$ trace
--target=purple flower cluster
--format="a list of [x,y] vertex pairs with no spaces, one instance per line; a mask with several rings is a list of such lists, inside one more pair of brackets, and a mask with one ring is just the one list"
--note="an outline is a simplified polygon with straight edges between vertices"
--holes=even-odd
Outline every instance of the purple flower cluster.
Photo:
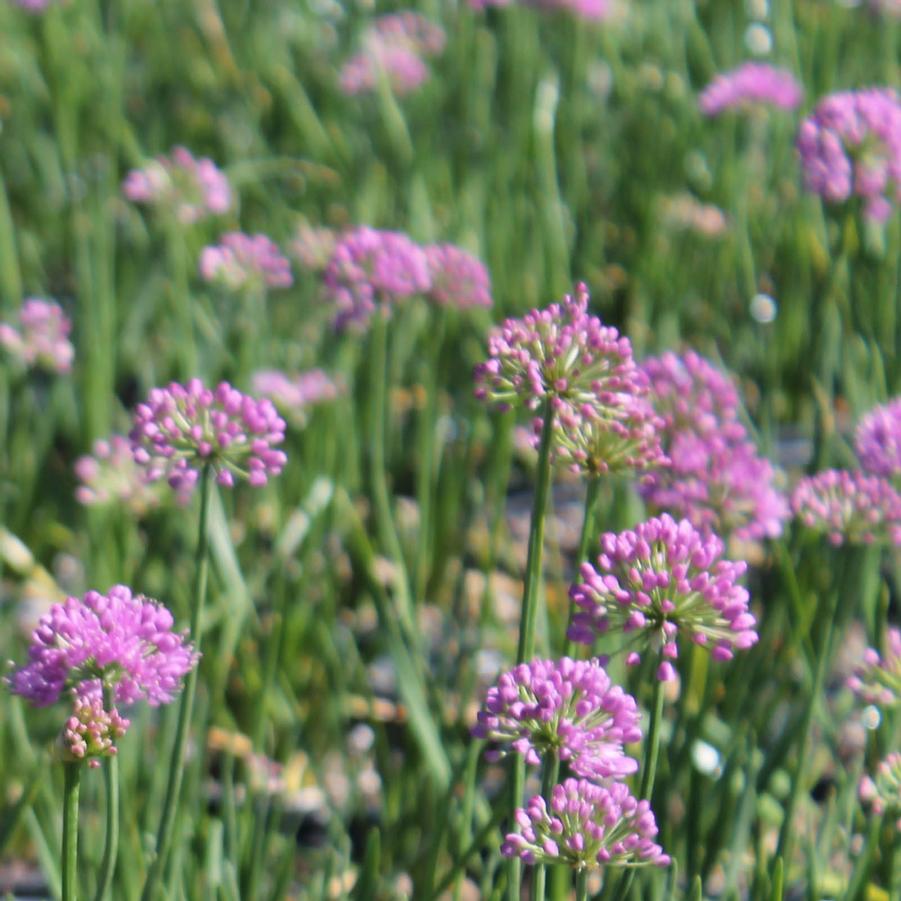
[[[601,553],[594,566],[585,562],[580,573],[582,581],[572,586],[570,594],[578,609],[568,635],[573,640],[590,645],[597,636],[614,630],[641,636],[642,647],[651,647],[665,658],[658,670],[658,678],[665,681],[675,676],[670,660],[678,657],[677,636],[681,633],[698,645],[709,646],[715,659],[730,660],[735,649],[745,649],[757,642],[756,622],[748,607],[748,592],[737,582],[746,569],[746,563],[722,560],[723,544],[716,535],[699,533],[687,520],[677,522],[665,514],[620,533],[605,533],[600,540]],[[640,659],[638,652],[630,653],[628,661],[633,664]]]
[[324,281],[327,293],[337,308],[336,327],[364,326],[379,307],[386,313],[392,304],[416,294],[425,294],[431,286],[428,262],[425,252],[407,236],[401,232],[382,231],[363,226],[353,229],[339,238],[324,273]]
[[663,420],[662,437],[663,449],[669,459],[669,466],[655,470],[646,477],[640,488],[643,498],[657,510],[666,510],[687,519],[697,528],[753,539],[779,536],[789,513],[788,502],[774,484],[775,472],[769,461],[759,456],[739,418],[739,400],[737,391],[731,379],[698,354],[691,351],[680,357],[671,352],[643,362],[642,368],[650,381],[652,403]]
[[892,752],[878,764],[875,779],[865,776],[861,780],[859,788],[859,798],[870,807],[876,815],[887,814],[896,818],[895,829],[901,833],[901,752]]
[[785,109],[795,109],[802,101],[803,89],[791,73],[765,63],[747,62],[735,69],[718,75],[704,90],[699,97],[699,106],[704,115],[717,116],[727,110],[763,104]]
[[38,707],[55,703],[64,691],[71,689],[81,698],[99,697],[102,685],[113,688],[116,702],[127,705],[143,699],[153,706],[170,702],[180,689],[182,678],[196,665],[198,658],[184,634],[173,632],[173,616],[163,605],[142,596],[135,596],[127,586],[116,585],[106,595],[90,590],[83,598],[69,597],[63,604],[55,604],[42,618],[32,636],[28,663],[8,678],[10,689]]
[[201,254],[199,268],[201,276],[205,281],[218,284],[232,291],[243,290],[262,293],[268,288],[289,288],[293,283],[290,262],[282,254],[277,244],[264,234],[249,235],[239,232],[231,232],[222,236],[219,244],[205,247]]
[[13,3],[25,11],[32,14],[38,14],[46,10],[56,0],[13,0]]
[[864,201],[865,214],[871,219],[882,223],[891,215],[892,203],[901,201],[901,101],[894,90],[887,88],[871,88],[862,90],[836,93],[825,97],[801,126],[797,143],[807,188],[832,203],[846,202],[854,195]]
[[74,699],[73,713],[65,724],[61,739],[65,754],[75,760],[87,760],[90,767],[94,768],[99,767],[99,757],[113,756],[118,752],[114,742],[124,736],[130,724],[129,720],[121,716],[115,708],[105,711],[101,696],[83,697],[76,695]]
[[269,398],[283,414],[299,427],[305,426],[311,406],[334,400],[343,393],[343,387],[337,383],[321,369],[313,369],[296,375],[290,375],[277,370],[261,370],[252,375],[252,387],[255,394]]
[[807,528],[826,534],[833,545],[889,542],[897,546],[901,544],[901,496],[886,479],[859,471],[827,470],[799,481],[792,495],[792,507],[795,514]]
[[901,703],[901,630],[895,627],[889,627],[886,639],[886,648],[883,657],[875,649],[869,648],[865,651],[862,664],[856,668],[853,675],[847,681],[848,687],[865,703],[873,704],[883,707],[893,707]]
[[[586,21],[603,21],[611,17],[616,5],[610,0],[523,0],[522,5],[546,11],[561,11],[570,13]],[[501,7],[513,5],[514,0],[469,0],[470,6],[475,9],[483,9],[494,6]]]
[[444,50],[445,34],[442,28],[414,12],[407,11],[379,18],[364,32],[361,51],[349,59],[342,69],[339,78],[341,90],[349,95],[373,92],[377,88],[380,78],[385,78],[395,94],[404,95],[413,91],[427,80],[430,71],[423,58],[438,55]]
[[25,300],[19,311],[18,324],[0,323],[0,345],[24,366],[44,369],[61,374],[70,372],[74,356],[74,349],[68,337],[71,330],[71,323],[58,304],[47,300],[32,298]]
[[624,754],[624,744],[640,741],[639,714],[635,700],[612,682],[599,661],[576,661],[565,657],[559,660],[537,660],[521,664],[500,676],[496,685],[489,689],[472,734],[477,737],[510,745],[513,751],[523,755],[528,763],[536,766],[550,753],[567,763],[575,774],[593,780],[621,777],[636,772],[638,762]]
[[492,307],[492,298],[490,277],[484,264],[470,253],[452,244],[438,244],[424,247],[431,283],[428,298],[440,306],[462,309],[473,307]]
[[176,146],[168,156],[160,156],[147,164],[144,168],[131,170],[123,183],[123,193],[131,201],[158,207],[165,210],[183,224],[192,224],[211,215],[219,215],[228,211],[232,204],[232,191],[226,175],[208,158],[197,159],[184,147]]
[[87,506],[122,505],[139,517],[162,503],[158,486],[148,482],[143,468],[135,461],[131,443],[127,437],[113,434],[109,439],[97,441],[94,445],[92,454],[80,457],[75,463],[74,471],[81,484],[76,489],[75,496],[78,501]]
[[893,480],[901,476],[901,398],[897,398],[887,404],[876,407],[864,416],[859,422],[855,437],[855,449],[863,469],[870,474]]
[[146,402],[136,408],[133,428],[130,434],[136,461],[147,470],[148,478],[153,481],[166,477],[173,488],[180,492],[190,492],[198,480],[202,469],[209,464],[215,472],[218,484],[231,487],[236,478],[247,479],[252,486],[264,486],[270,477],[280,473],[286,461],[286,455],[275,447],[284,440],[285,424],[269,399],[257,400],[241,393],[224,381],[214,389],[206,388],[199,379],[192,379],[185,385],[173,383],[166,388],[153,388]]
[[601,786],[584,780],[568,779],[553,788],[549,804],[541,795],[534,796],[525,808],[517,809],[516,820],[521,832],[507,834],[501,853],[508,857],[518,857],[528,864],[549,864],[564,863],[579,870],[611,866],[669,865],[670,859],[653,840],[658,830],[648,801],[634,799],[624,782]]

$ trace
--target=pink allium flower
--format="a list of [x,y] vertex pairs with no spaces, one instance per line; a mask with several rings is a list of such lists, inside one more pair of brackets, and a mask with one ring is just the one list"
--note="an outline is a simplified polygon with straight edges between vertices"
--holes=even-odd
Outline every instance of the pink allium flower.
[[664,451],[669,459],[669,466],[652,471],[639,486],[643,497],[653,507],[689,519],[696,528],[707,529],[745,539],[759,539],[779,536],[789,515],[789,506],[782,493],[774,486],[775,472],[769,461],[759,456],[739,419],[739,395],[731,379],[698,354],[691,351],[680,357],[671,352],[642,362],[642,370],[650,379],[652,403],[664,422],[660,431]]
[[142,169],[131,170],[123,183],[123,192],[130,201],[163,208],[172,214],[182,224],[192,224],[211,215],[219,215],[228,211],[232,204],[232,191],[226,175],[208,158],[195,159],[185,147],[177,146],[171,152],[170,156],[160,156],[150,162]]
[[859,788],[859,797],[862,802],[869,805],[875,815],[887,814],[896,818],[895,826],[897,831],[901,832],[901,786],[901,753],[892,752],[877,765],[875,780],[865,775],[861,780]]
[[492,306],[491,281],[487,270],[481,261],[461,248],[450,244],[439,244],[425,247],[431,281],[429,298],[440,306],[464,309],[472,307],[488,307]]
[[239,232],[229,232],[222,236],[219,244],[205,247],[200,256],[199,271],[205,281],[219,284],[231,291],[245,290],[263,292],[268,288],[289,288],[293,283],[290,262],[281,252],[277,244],[264,234],[249,235]]
[[496,685],[489,689],[472,734],[477,737],[510,745],[513,751],[523,755],[529,764],[538,765],[550,753],[555,753],[579,776],[596,780],[629,775],[638,769],[637,761],[625,755],[623,746],[641,739],[640,717],[635,700],[612,682],[599,661],[577,661],[564,657],[560,661],[538,660],[521,664],[500,676]]
[[75,463],[74,471],[81,484],[77,488],[75,494],[77,500],[87,506],[103,506],[120,504],[139,517],[162,503],[158,486],[148,482],[145,469],[135,461],[131,444],[127,437],[113,434],[109,439],[95,442],[92,455],[81,456]]
[[604,417],[606,409],[616,411],[622,406],[624,398],[634,396],[644,390],[645,380],[635,365],[629,340],[588,313],[589,295],[585,284],[578,284],[574,295],[570,295],[542,310],[533,310],[520,319],[508,319],[491,333],[489,340],[489,359],[475,368],[476,396],[506,408],[514,404],[521,404],[532,410],[537,409],[547,396],[552,398],[559,409],[566,402],[576,414],[596,413]]
[[[602,21],[610,18],[614,11],[616,5],[610,0],[522,0],[522,5],[546,11],[559,11],[568,12],[587,21]],[[513,5],[514,0],[469,0],[470,6],[475,9],[482,9],[494,6],[499,7]]]
[[75,693],[72,716],[66,722],[61,739],[64,752],[70,759],[86,761],[91,768],[99,767],[99,758],[113,756],[118,752],[114,742],[126,734],[131,721],[122,717],[115,708],[105,711],[101,696],[83,697]]
[[387,314],[392,304],[416,294],[425,294],[431,287],[428,262],[424,251],[403,233],[377,230],[363,226],[344,234],[337,242],[324,274],[324,282],[327,294],[337,306],[336,327],[364,326],[378,307]]
[[856,668],[853,675],[847,681],[848,686],[863,702],[883,707],[893,707],[901,703],[901,630],[895,627],[889,627],[886,639],[886,648],[883,658],[874,648],[869,648],[865,651],[862,664]]
[[28,664],[12,673],[8,680],[11,690],[36,706],[46,706],[55,702],[65,690],[72,689],[83,699],[99,696],[102,684],[113,688],[116,702],[127,705],[145,699],[152,707],[170,702],[181,687],[181,679],[197,664],[198,656],[186,641],[186,633],[172,632],[173,617],[167,609],[156,601],[132,593],[126,586],[116,585],[106,595],[91,590],[81,599],[70,597],[62,604],[54,604],[33,633]]
[[287,459],[285,454],[275,447],[284,440],[285,424],[269,399],[257,400],[245,395],[224,382],[211,390],[196,378],[184,385],[172,383],[166,388],[152,388],[146,402],[136,408],[133,428],[130,434],[135,460],[146,469],[151,482],[166,476],[170,485],[179,492],[190,491],[198,480],[202,469],[209,464],[215,472],[218,484],[231,488],[236,478],[247,479],[252,486],[264,486],[270,477],[280,473]]
[[856,195],[863,200],[867,217],[877,221],[885,221],[892,212],[892,203],[901,200],[901,102],[896,92],[888,88],[871,88],[863,90],[837,93],[824,98],[801,126],[797,143],[807,188],[832,203],[844,202]]
[[314,369],[291,376],[278,370],[261,370],[253,374],[251,384],[255,394],[269,398],[283,414],[289,418],[294,424],[301,427],[306,423],[310,408],[318,404],[335,400],[343,393],[343,386],[339,385],[321,369]]
[[507,835],[501,850],[505,857],[518,857],[528,865],[564,863],[579,870],[603,867],[652,865],[667,866],[671,860],[653,840],[658,832],[654,816],[648,801],[634,799],[625,783],[615,782],[607,786],[597,785],[584,779],[568,779],[553,788],[549,804],[540,794],[532,797],[527,807],[516,810],[515,818],[520,831]]
[[343,67],[339,77],[340,86],[343,92],[350,95],[371,92],[377,87],[380,77],[385,77],[395,94],[402,95],[412,92],[427,80],[430,71],[422,57],[440,54],[444,50],[445,36],[443,28],[412,12],[405,12],[379,18],[363,35],[361,52],[352,57]]
[[664,198],[661,203],[661,212],[664,222],[672,227],[694,232],[708,238],[714,238],[723,235],[728,227],[728,221],[723,211],[717,206],[700,202],[689,193],[683,192]]
[[302,222],[298,227],[294,238],[288,246],[289,252],[304,269],[314,273],[324,272],[333,253],[337,239],[336,233],[330,228],[311,226]]
[[12,0],[13,3],[28,13],[38,14],[46,10],[56,0]]
[[786,70],[777,68],[765,63],[747,62],[733,70],[717,75],[713,82],[701,93],[699,100],[700,109],[706,116],[716,116],[729,109],[742,108],[755,104],[765,104],[784,109],[794,109],[802,102],[803,90],[792,74]]
[[45,369],[61,374],[70,372],[74,355],[74,348],[68,338],[72,324],[57,303],[41,299],[32,298],[26,300],[20,309],[18,324],[0,323],[0,345],[24,366]]
[[[594,566],[586,562],[580,570],[581,582],[573,585],[569,594],[578,608],[568,635],[572,640],[590,645],[597,636],[612,631],[635,634],[640,648],[660,652],[665,659],[657,674],[664,681],[674,675],[670,661],[678,656],[677,638],[680,633],[698,645],[711,646],[714,659],[729,660],[736,649],[746,649],[758,641],[755,618],[749,611],[747,591],[737,582],[747,568],[745,563],[722,560],[723,542],[713,534],[700,534],[686,519],[676,523],[667,513],[620,533],[605,533],[600,540],[601,553]],[[639,653],[630,654],[629,663],[638,662]]]
[[901,475],[901,398],[897,398],[887,404],[876,407],[864,416],[859,422],[855,437],[855,446],[862,468],[870,474],[893,480]]
[[901,547],[901,497],[887,480],[858,471],[828,470],[800,480],[792,495],[792,507],[796,516],[804,525],[812,530],[825,533],[833,545],[878,543],[887,541]]

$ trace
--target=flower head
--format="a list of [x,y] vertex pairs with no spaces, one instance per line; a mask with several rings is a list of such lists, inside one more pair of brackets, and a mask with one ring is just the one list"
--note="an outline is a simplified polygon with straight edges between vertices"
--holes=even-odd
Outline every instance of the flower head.
[[288,244],[288,251],[302,268],[310,272],[319,273],[324,271],[334,251],[337,238],[336,234],[331,228],[312,226],[303,222],[297,228],[294,239]]
[[699,104],[701,111],[708,116],[716,116],[729,109],[745,107],[756,104],[765,104],[784,109],[794,109],[800,104],[803,94],[802,88],[792,74],[786,70],[777,68],[765,63],[748,62],[731,71],[719,74],[700,95]]
[[848,686],[863,702],[883,707],[893,707],[901,703],[901,630],[895,627],[890,627],[887,632],[885,653],[882,657],[874,648],[869,648],[865,651],[862,664],[855,669],[854,673],[847,681]]
[[13,3],[25,11],[32,14],[37,14],[46,10],[56,0],[13,0]]
[[146,402],[136,408],[133,428],[130,434],[135,460],[144,467],[151,482],[166,476],[172,487],[181,492],[191,490],[198,480],[202,469],[208,465],[213,467],[219,485],[232,486],[236,477],[246,479],[254,486],[264,486],[270,477],[280,473],[286,461],[286,455],[275,447],[284,440],[285,424],[269,399],[258,400],[243,394],[224,381],[214,389],[206,388],[199,379],[192,379],[185,385],[173,383],[166,388],[152,388]]
[[324,274],[324,281],[327,293],[337,307],[336,327],[364,326],[379,307],[386,314],[392,304],[416,294],[423,294],[429,291],[431,283],[427,258],[423,250],[403,233],[377,230],[365,226],[356,228],[342,236],[337,242]]
[[866,216],[877,221],[884,221],[891,213],[893,201],[901,200],[901,102],[895,90],[884,88],[870,88],[862,90],[836,93],[828,96],[819,103],[812,114],[802,123],[797,143],[807,188],[831,203],[844,202],[856,195],[864,201]]
[[343,387],[332,379],[322,369],[314,369],[291,376],[278,370],[259,370],[252,377],[252,386],[255,393],[269,398],[284,415],[296,425],[302,427],[306,423],[310,408],[321,403],[332,401],[339,397],[343,391]]
[[752,539],[779,536],[789,513],[788,503],[774,484],[776,474],[769,461],[759,456],[738,417],[739,403],[738,393],[731,379],[698,354],[690,351],[681,357],[671,352],[642,362],[642,368],[650,380],[652,402],[663,423],[659,429],[669,466],[656,469],[643,480],[640,490],[646,501],[654,507],[686,518],[697,528]]
[[901,398],[897,398],[887,404],[878,406],[865,415],[859,422],[855,437],[855,448],[862,467],[870,474],[893,480],[901,475]]
[[65,753],[69,758],[82,761],[87,760],[89,766],[95,768],[99,766],[99,758],[113,756],[117,753],[115,742],[126,734],[131,721],[122,717],[116,709],[105,710],[102,698],[98,695],[83,697],[75,693],[72,716],[67,720],[61,738],[62,745]]
[[95,442],[92,455],[81,456],[75,463],[74,471],[81,484],[76,488],[76,500],[87,506],[102,506],[120,504],[139,516],[159,506],[161,502],[158,486],[148,482],[145,470],[134,459],[131,443],[127,437],[113,434],[109,439]]
[[472,734],[477,737],[511,745],[512,750],[525,756],[527,762],[536,766],[549,753],[556,753],[577,775],[592,779],[626,776],[638,770],[637,761],[625,755],[623,745],[640,740],[639,714],[635,700],[612,682],[599,661],[577,661],[564,657],[560,661],[540,660],[524,663],[501,675],[496,685],[489,689]]
[[564,863],[576,869],[593,869],[612,866],[669,865],[670,859],[653,840],[658,830],[648,801],[634,799],[625,783],[615,782],[607,786],[597,785],[584,779],[568,779],[553,788],[549,804],[541,795],[534,796],[525,808],[518,808],[515,816],[520,832],[507,834],[501,853],[508,857],[518,857],[527,864]]
[[70,371],[75,351],[68,337],[72,324],[57,303],[41,299],[32,298],[25,301],[19,311],[18,324],[0,323],[0,345],[27,368],[39,368],[62,374]]
[[866,775],[861,780],[859,788],[859,796],[862,801],[870,806],[873,812],[878,815],[886,814],[896,818],[896,829],[901,832],[901,781],[901,753],[892,752],[877,765],[875,780]]
[[490,307],[492,303],[490,275],[482,262],[461,248],[450,244],[429,245],[424,248],[429,270],[431,285],[428,297],[440,306],[463,309],[473,307]]
[[263,234],[249,235],[239,232],[231,232],[222,236],[219,244],[205,247],[200,256],[199,271],[205,281],[219,284],[231,291],[245,290],[263,292],[268,288],[289,288],[293,283],[290,263],[272,240]]
[[887,541],[901,546],[901,496],[887,480],[858,471],[828,470],[800,480],[792,495],[792,508],[795,514],[808,529],[827,534],[832,545],[851,544],[869,544]]
[[228,211],[232,204],[232,191],[226,175],[208,158],[197,159],[184,147],[176,146],[169,156],[160,156],[147,164],[144,168],[131,170],[123,183],[123,193],[131,201],[161,208],[172,214],[182,224],[192,224],[212,215],[219,215]]
[[[610,0],[523,0],[522,5],[546,11],[558,11],[567,12],[586,21],[602,21],[608,19],[614,12],[615,4]],[[513,5],[514,0],[469,0],[470,6],[476,9],[482,9],[495,6],[499,7]]]
[[[723,544],[716,535],[699,533],[687,520],[677,522],[665,513],[622,533],[605,533],[600,540],[601,553],[594,566],[583,563],[580,582],[571,587],[570,594],[578,609],[569,632],[570,639],[590,645],[596,636],[614,630],[635,634],[641,647],[660,652],[665,659],[657,672],[662,681],[673,677],[671,659],[678,657],[677,638],[681,633],[700,646],[711,646],[715,659],[730,659],[735,649],[745,649],[757,642],[756,622],[748,607],[748,592],[737,582],[746,569],[746,563],[722,560]],[[630,663],[639,660],[638,651],[630,655]]]
[[353,95],[375,91],[381,76],[385,77],[395,94],[402,95],[412,92],[428,79],[429,69],[423,58],[440,54],[445,46],[445,35],[442,28],[414,12],[408,11],[379,18],[364,32],[361,51],[352,57],[343,67],[339,79],[343,93]]
[[172,614],[156,601],[132,593],[126,586],[116,585],[105,594],[90,590],[83,598],[69,597],[63,604],[55,604],[41,619],[32,636],[28,664],[12,673],[8,680],[11,690],[38,707],[55,703],[65,690],[72,689],[83,699],[99,696],[102,684],[112,688],[116,702],[126,705],[143,699],[153,706],[169,702],[180,689],[182,678],[197,664],[198,656],[182,634],[174,632]]

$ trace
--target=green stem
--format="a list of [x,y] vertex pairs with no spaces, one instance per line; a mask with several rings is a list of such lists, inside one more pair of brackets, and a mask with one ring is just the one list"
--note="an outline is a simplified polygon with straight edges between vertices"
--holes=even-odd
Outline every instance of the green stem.
[[805,766],[807,762],[807,748],[816,707],[823,690],[834,630],[839,591],[831,591],[823,631],[823,639],[816,653],[817,664],[814,681],[806,707],[800,733],[797,759],[793,774],[791,791],[784,812],[776,854],[784,860],[787,869],[790,865],[795,835],[792,824],[795,809],[803,789]]
[[655,683],[649,730],[648,741],[639,793],[639,799],[647,799],[650,803],[654,786],[660,746],[660,730],[662,719],[664,696],[664,681],[655,678]]
[[387,338],[387,323],[381,311],[377,311],[372,318],[370,360],[371,421],[372,440],[370,458],[370,477],[377,528],[383,546],[392,559],[395,569],[395,593],[398,615],[409,638],[416,637],[409,580],[401,544],[395,527],[386,477],[386,398],[389,380]]
[[[180,792],[185,768],[184,756],[197,686],[198,670],[196,665],[187,676],[185,687],[181,697],[175,738],[170,759],[166,790],[156,843],[156,851],[142,895],[143,901],[153,901],[157,895],[172,841]],[[206,597],[209,566],[209,532],[208,523],[212,484],[210,466],[206,465],[202,472],[200,482],[201,504],[195,560],[195,577],[191,618],[191,631],[195,652],[199,653],[201,646],[201,617]]]
[[860,896],[872,865],[872,861],[879,844],[879,838],[883,820],[883,816],[874,816],[871,820],[864,846],[858,857],[847,888],[843,897],[843,901],[855,901]]
[[80,779],[82,766],[81,762],[69,762],[64,764],[65,779],[62,845],[62,901],[77,901],[77,853]]
[[[594,475],[589,479],[586,490],[582,527],[576,565],[576,578],[582,564],[586,562],[589,556],[589,547],[594,531],[595,510],[600,490],[600,476]],[[569,632],[575,613],[575,604],[570,598],[567,622],[567,630],[562,656],[571,657],[575,649],[575,643],[569,637]]]
[[576,901],[588,901],[589,896],[588,891],[588,873],[587,869],[583,868],[578,870],[576,876],[576,890],[575,895]]
[[[118,757],[114,754],[104,761],[104,771],[106,802],[106,831],[105,844],[95,897],[95,901],[103,901],[114,875],[117,857],[119,834],[119,788]],[[114,703],[113,691],[109,686],[104,686],[104,706],[107,711],[112,711]]]
[[[541,793],[543,798],[549,802],[553,788],[558,782],[560,763],[559,756],[551,751],[544,761]],[[544,901],[546,890],[547,867],[543,865],[538,865],[535,871],[533,891],[533,901]]]
[[[555,412],[552,400],[545,400],[542,432],[540,442],[535,493],[531,519],[520,628],[516,662],[521,663],[530,659],[534,653],[537,613],[538,589],[541,579],[545,517],[551,481],[551,450]],[[509,814],[512,822],[516,809],[521,805],[525,781],[525,759],[520,755],[513,756]],[[508,900],[520,901],[521,871],[521,862],[518,857],[512,857],[508,863]]]

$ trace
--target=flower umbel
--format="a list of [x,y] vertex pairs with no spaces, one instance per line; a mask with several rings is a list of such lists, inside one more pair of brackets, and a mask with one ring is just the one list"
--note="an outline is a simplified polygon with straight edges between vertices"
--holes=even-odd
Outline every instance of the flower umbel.
[[612,682],[599,661],[576,661],[565,657],[558,661],[540,660],[524,663],[501,675],[496,685],[489,689],[477,722],[472,731],[474,736],[495,742],[508,743],[514,751],[525,756],[527,762],[537,766],[548,753],[556,753],[577,775],[595,780],[629,775],[638,769],[637,761],[625,755],[623,745],[640,740],[639,713],[635,700]]
[[901,629],[890,627],[887,632],[884,656],[880,655],[874,648],[868,648],[864,653],[862,665],[856,668],[853,675],[847,681],[848,687],[865,703],[874,704],[881,707],[893,707],[901,703]]
[[[723,543],[716,535],[699,533],[686,519],[677,523],[665,513],[622,533],[605,533],[600,540],[601,553],[594,566],[584,563],[580,573],[582,581],[571,588],[570,595],[578,608],[568,635],[574,641],[590,644],[597,635],[616,630],[635,634],[640,649],[660,652],[665,659],[658,668],[658,679],[669,680],[674,674],[670,660],[678,657],[677,638],[680,633],[698,645],[709,646],[715,659],[729,660],[736,649],[745,649],[757,642],[756,622],[748,607],[748,592],[737,582],[746,569],[746,563],[722,560]],[[641,654],[636,650],[629,655],[629,663],[637,662]]]
[[553,788],[549,804],[541,795],[534,796],[525,808],[519,808],[515,815],[520,832],[507,834],[501,853],[508,857],[518,857],[529,865],[564,863],[576,869],[590,869],[613,866],[669,865],[670,859],[653,840],[658,831],[648,800],[635,800],[624,783],[616,782],[604,787],[582,779],[568,779]]
[[68,338],[72,324],[58,304],[47,300],[32,298],[24,302],[19,312],[19,321],[17,326],[0,322],[0,345],[27,368],[39,368],[62,374],[70,372],[74,355],[74,348]]
[[887,480],[858,471],[827,470],[799,481],[792,495],[792,507],[796,516],[809,529],[826,534],[833,545],[849,544],[869,544],[887,542],[901,546],[901,497]]
[[481,261],[463,249],[451,244],[438,244],[425,247],[431,283],[428,297],[440,306],[462,309],[473,307],[491,307],[492,303],[490,276]]
[[321,369],[314,369],[294,375],[290,375],[277,370],[260,370],[252,375],[252,386],[255,393],[269,398],[288,419],[294,425],[301,427],[305,426],[311,407],[337,399],[344,391],[343,386],[335,381]]
[[208,158],[196,159],[185,147],[175,146],[169,156],[160,156],[148,163],[144,168],[131,170],[123,183],[123,192],[130,201],[157,207],[169,212],[183,225],[192,224],[212,215],[219,215],[228,211],[232,204],[232,191],[226,175]]
[[699,100],[700,109],[706,116],[716,116],[727,110],[764,104],[784,109],[795,109],[803,98],[803,90],[792,74],[786,70],[763,63],[747,62],[735,69],[717,75],[701,94]]
[[271,239],[263,234],[248,235],[240,232],[231,232],[222,236],[219,244],[205,247],[201,254],[199,266],[201,276],[208,282],[219,284],[231,291],[247,290],[263,293],[270,288],[289,288],[293,283],[290,263]]
[[901,771],[901,753],[892,752],[877,765],[875,779],[865,776],[861,780],[859,788],[859,796],[862,801],[869,804],[874,813],[898,817],[895,824],[897,830],[901,832]]
[[184,633],[174,633],[172,613],[156,601],[132,593],[128,586],[116,585],[105,594],[90,590],[83,598],[69,597],[63,604],[54,604],[33,632],[28,664],[12,673],[8,680],[11,690],[36,706],[46,706],[55,702],[66,689],[74,689],[81,699],[99,697],[102,684],[114,689],[114,699],[123,705],[145,700],[153,706],[169,702],[180,689],[182,678],[196,665],[198,658]]
[[145,468],[151,481],[165,477],[176,491],[190,491],[197,482],[202,469],[209,464],[215,472],[218,484],[231,487],[237,479],[246,479],[252,486],[262,486],[273,476],[280,473],[287,459],[285,453],[275,447],[284,440],[285,424],[269,399],[257,400],[241,393],[224,381],[214,389],[206,388],[200,380],[194,378],[185,385],[173,383],[166,388],[152,389],[146,402],[136,408],[133,428],[130,434],[135,460]]
[[897,398],[886,404],[875,407],[862,418],[857,427],[855,437],[855,448],[862,468],[871,474],[893,480],[901,476],[901,398]]
[[129,720],[121,716],[115,708],[105,711],[101,696],[83,697],[76,694],[74,698],[73,713],[67,721],[61,737],[62,744],[65,754],[76,760],[87,760],[90,767],[95,768],[99,766],[99,757],[113,756],[118,752],[114,742],[124,736],[130,724]]

